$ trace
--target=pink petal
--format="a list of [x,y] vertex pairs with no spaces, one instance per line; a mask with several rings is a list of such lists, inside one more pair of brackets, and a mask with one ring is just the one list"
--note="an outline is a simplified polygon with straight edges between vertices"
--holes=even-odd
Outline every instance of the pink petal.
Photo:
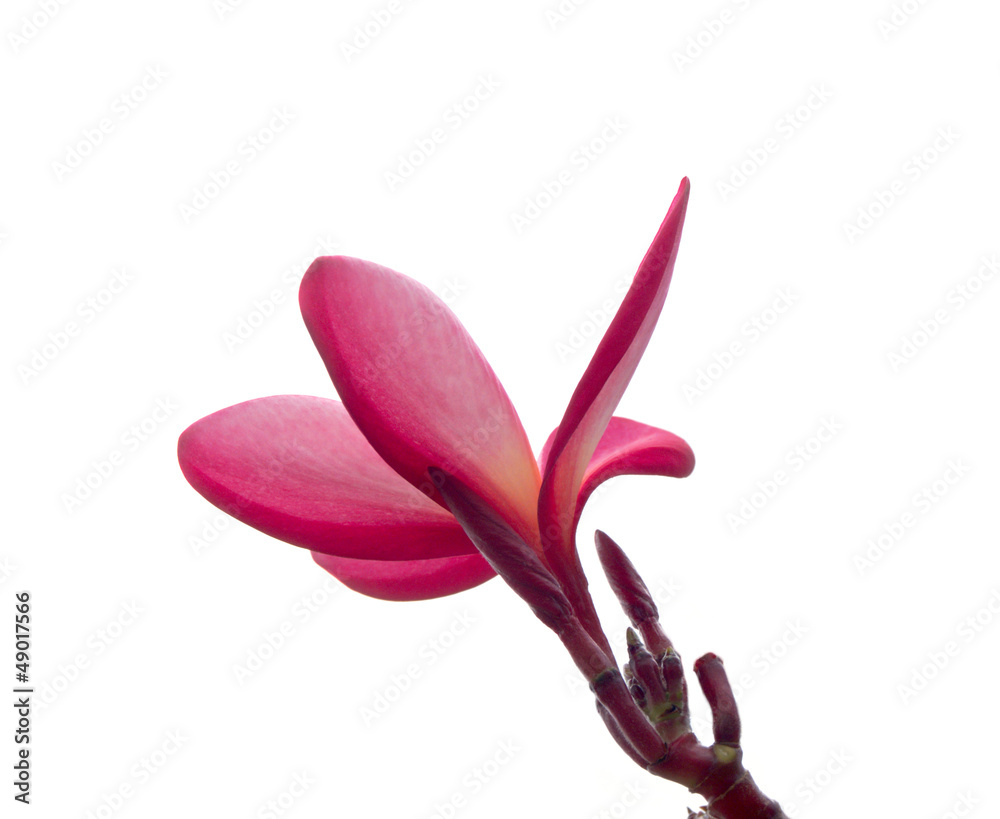
[[641,358],[663,306],[676,257],[689,194],[689,182],[685,178],[636,274],[632,285],[576,389],[549,448],[538,505],[539,525],[545,546],[567,556],[574,554],[573,533],[576,517],[572,513],[589,463],[616,407]]
[[412,561],[374,561],[349,559],[313,552],[313,558],[322,567],[354,591],[380,599],[398,601],[409,601],[429,599],[450,595],[475,587],[496,575],[480,554]]
[[[681,478],[689,475],[693,471],[695,460],[691,448],[683,439],[669,432],[625,418],[615,416],[610,419],[608,426],[586,468],[576,501],[572,527],[573,533],[587,499],[601,483],[619,475],[655,475]],[[559,429],[551,434],[543,449],[540,462],[544,465]]]
[[184,477],[208,500],[227,513],[269,535],[304,548],[350,558],[404,560],[463,555],[477,552],[453,516],[398,476],[370,446],[338,401],[308,396],[278,396],[253,400],[224,409],[196,422],[181,434],[177,452]]
[[305,322],[347,410],[372,446],[401,476],[443,505],[442,498],[427,476],[427,467],[436,466],[459,478],[483,498],[527,541],[538,544],[536,506],[540,479],[527,437],[506,393],[485,358],[450,309],[426,287],[387,268],[358,259],[337,256],[317,258],[305,275],[300,290],[300,304]]

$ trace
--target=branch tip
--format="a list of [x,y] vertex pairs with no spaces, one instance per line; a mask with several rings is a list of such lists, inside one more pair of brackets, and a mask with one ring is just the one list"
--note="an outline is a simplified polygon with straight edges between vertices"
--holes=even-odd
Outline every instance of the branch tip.
[[716,743],[739,746],[740,741],[741,727],[737,704],[721,658],[713,653],[709,653],[698,659],[695,664],[694,669],[713,716],[713,734]]

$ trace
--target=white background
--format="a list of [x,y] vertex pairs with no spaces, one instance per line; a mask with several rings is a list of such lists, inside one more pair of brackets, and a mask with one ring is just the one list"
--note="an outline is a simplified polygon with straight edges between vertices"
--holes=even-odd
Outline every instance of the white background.
[[[324,245],[387,265],[443,291],[504,382],[537,450],[556,423],[615,306],[684,174],[693,180],[687,225],[664,315],[618,413],[672,430],[690,441],[699,463],[689,480],[619,478],[590,503],[579,539],[602,614],[618,645],[624,623],[598,574],[589,540],[598,525],[619,540],[663,599],[663,621],[687,662],[715,650],[740,686],[747,764],[765,791],[800,817],[996,815],[996,699],[1000,565],[995,546],[997,278],[984,263],[998,254],[998,6],[979,2],[882,2],[590,2],[555,4],[404,0],[366,46],[357,33],[386,2],[10,2],[2,9],[0,219],[5,371],[3,617],[10,634],[15,590],[33,593],[33,805],[16,810],[32,816],[448,817],[442,806],[457,796],[455,816],[678,817],[699,798],[639,771],[608,738],[560,645],[498,580],[456,597],[416,604],[385,604],[339,588],[301,551],[222,518],[185,483],[175,462],[176,437],[188,423],[222,407],[265,394],[334,394],[294,304],[298,277]],[[446,137],[401,184],[385,177],[437,127]],[[14,753],[9,708],[1,751],[8,782]],[[574,181],[553,199],[537,198],[566,169]],[[753,494],[779,470],[788,478],[772,497]],[[2,680],[13,687],[13,639],[7,638]],[[219,190],[211,182],[234,159],[240,172]],[[270,658],[249,677],[236,672],[262,650]],[[386,713],[365,719],[378,694],[395,699]],[[913,525],[869,548],[906,514]],[[839,430],[823,444],[809,439],[827,422]],[[248,339],[226,344],[244,321],[256,324]],[[779,316],[767,310],[784,292],[792,306]],[[283,645],[268,652],[266,638],[285,628]],[[117,452],[107,478],[90,474]],[[100,486],[72,503],[86,478]],[[104,289],[124,269],[128,286]],[[578,151],[596,139],[593,162]]]

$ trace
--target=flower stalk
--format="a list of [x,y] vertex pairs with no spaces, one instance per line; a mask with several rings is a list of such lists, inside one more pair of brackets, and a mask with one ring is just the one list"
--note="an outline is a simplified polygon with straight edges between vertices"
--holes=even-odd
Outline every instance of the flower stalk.
[[582,622],[559,581],[539,556],[495,510],[459,479],[434,466],[428,471],[450,511],[496,573],[527,603],[537,617],[558,636],[595,694],[598,712],[612,737],[631,759],[652,774],[679,783],[708,800],[701,816],[707,819],[787,819],[777,803],[764,796],[742,764],[741,729],[736,702],[721,659],[708,653],[695,663],[695,673],[713,714],[713,743],[710,747],[700,743],[692,732],[686,685],[680,657],[659,623],[659,612],[648,588],[623,550],[605,533],[598,531],[595,538],[601,563],[609,583],[634,628],[642,632],[645,642],[632,627],[627,630],[628,660],[622,672]]

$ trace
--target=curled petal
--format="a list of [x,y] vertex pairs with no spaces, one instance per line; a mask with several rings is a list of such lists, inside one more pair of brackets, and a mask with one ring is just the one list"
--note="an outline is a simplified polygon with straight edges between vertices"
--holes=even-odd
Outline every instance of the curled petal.
[[430,599],[454,594],[474,587],[494,577],[495,573],[479,553],[452,557],[421,560],[359,560],[339,557],[313,552],[313,558],[318,564],[352,590],[375,598],[394,601],[412,601]]
[[416,560],[478,553],[453,516],[397,475],[371,447],[338,401],[308,396],[278,396],[253,400],[224,409],[194,423],[179,437],[178,456],[183,473],[192,486],[217,507],[268,535],[310,550],[363,560]]
[[[695,460],[691,448],[684,440],[670,432],[614,415],[610,421],[583,474],[581,487],[577,495],[571,533],[575,533],[576,525],[588,498],[599,485],[614,477],[622,475],[650,475],[683,478],[693,471]],[[540,460],[544,463],[558,430],[549,435]]]
[[575,516],[565,512],[575,509],[576,499],[589,463],[616,407],[646,347],[664,303],[678,249],[689,192],[689,182],[684,179],[658,232],[641,263],[631,286],[578,385],[549,447],[538,505],[539,525],[544,546],[567,557],[574,553],[573,534]]
[[540,477],[524,430],[506,393],[484,357],[451,310],[425,286],[378,264],[336,255],[317,259],[305,274],[300,290],[300,304],[305,322],[347,410],[372,446],[400,475],[443,506],[441,495],[428,478],[427,467],[437,466],[456,476],[483,498],[529,543],[538,544],[536,506]]

